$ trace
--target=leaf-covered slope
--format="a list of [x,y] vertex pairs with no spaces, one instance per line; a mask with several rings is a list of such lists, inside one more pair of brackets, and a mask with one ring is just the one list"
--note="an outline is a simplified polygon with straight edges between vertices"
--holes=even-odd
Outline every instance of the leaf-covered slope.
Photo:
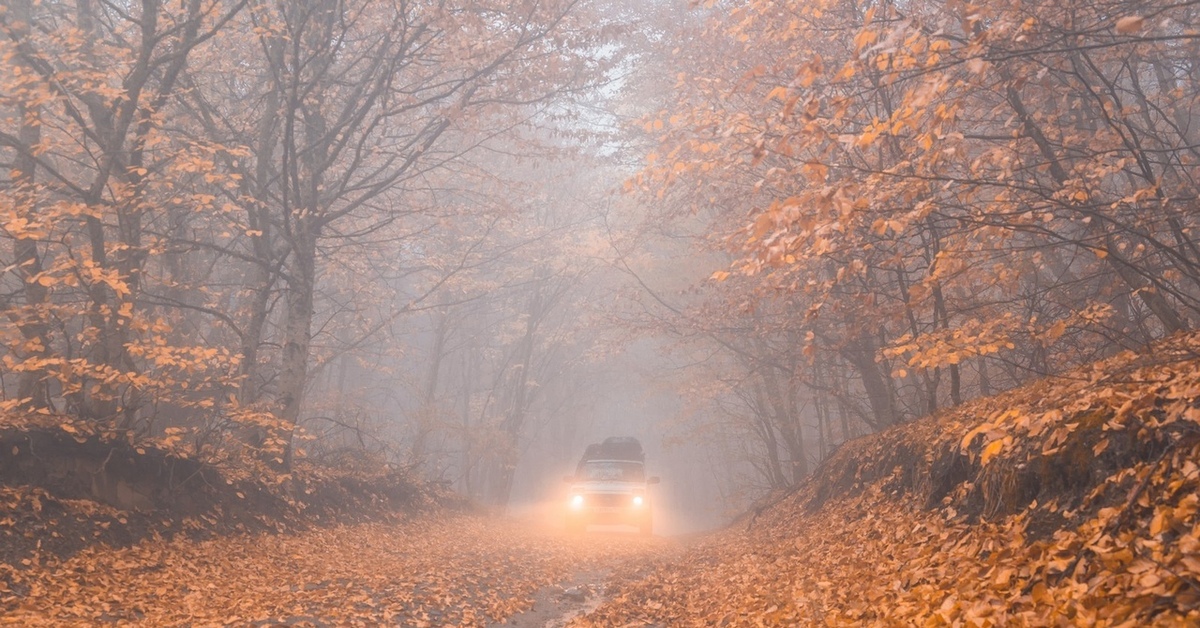
[[92,545],[128,546],[144,538],[182,534],[192,537],[234,533],[298,531],[314,526],[390,519],[464,504],[440,488],[383,465],[355,468],[321,467],[300,460],[287,475],[275,470],[196,460],[180,447],[170,448],[149,440],[131,442],[123,436],[95,430],[87,423],[44,414],[33,421],[0,417],[0,591],[5,585],[11,568],[19,569],[51,557],[66,557]]
[[966,405],[940,415],[847,444],[809,482],[745,526],[734,527],[690,550],[686,556],[622,574],[610,602],[581,623],[594,626],[644,622],[674,625],[888,624],[907,625],[1196,625],[1200,612],[1200,336],[1177,336],[1142,355],[1122,354],[1084,369]]

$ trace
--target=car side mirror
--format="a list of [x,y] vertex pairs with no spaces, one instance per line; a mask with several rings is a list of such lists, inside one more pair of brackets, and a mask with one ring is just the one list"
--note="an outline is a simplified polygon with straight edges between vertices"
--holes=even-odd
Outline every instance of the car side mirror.
[[650,476],[646,481],[647,484],[658,484],[661,482],[661,478],[657,476]]
[[574,483],[575,481],[575,476],[569,475],[563,477],[563,482],[566,483]]

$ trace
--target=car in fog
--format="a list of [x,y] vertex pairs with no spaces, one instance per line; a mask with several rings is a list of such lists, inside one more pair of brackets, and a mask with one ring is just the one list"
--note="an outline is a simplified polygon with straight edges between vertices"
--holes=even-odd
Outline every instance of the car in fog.
[[570,486],[565,519],[568,532],[577,533],[585,531],[589,525],[623,525],[634,526],[644,535],[652,534],[653,518],[648,486],[659,483],[659,477],[647,477],[645,471],[645,457],[640,442],[631,437],[611,437],[587,447],[577,466],[575,474],[564,479]]

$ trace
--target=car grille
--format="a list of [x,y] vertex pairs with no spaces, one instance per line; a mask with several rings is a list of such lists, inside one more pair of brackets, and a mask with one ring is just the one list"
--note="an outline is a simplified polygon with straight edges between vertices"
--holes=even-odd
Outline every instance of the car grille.
[[630,495],[617,493],[611,494],[595,493],[597,494],[587,494],[585,497],[587,504],[594,507],[621,507],[629,505],[632,499]]

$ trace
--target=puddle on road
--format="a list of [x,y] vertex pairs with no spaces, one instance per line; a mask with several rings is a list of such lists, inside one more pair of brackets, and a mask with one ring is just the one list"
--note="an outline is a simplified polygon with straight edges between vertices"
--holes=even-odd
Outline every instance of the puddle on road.
[[531,609],[508,618],[505,622],[490,624],[488,628],[562,628],[575,618],[595,610],[604,600],[604,587],[610,571],[606,570],[580,571],[574,577],[558,586],[545,587],[536,594],[534,604]]

